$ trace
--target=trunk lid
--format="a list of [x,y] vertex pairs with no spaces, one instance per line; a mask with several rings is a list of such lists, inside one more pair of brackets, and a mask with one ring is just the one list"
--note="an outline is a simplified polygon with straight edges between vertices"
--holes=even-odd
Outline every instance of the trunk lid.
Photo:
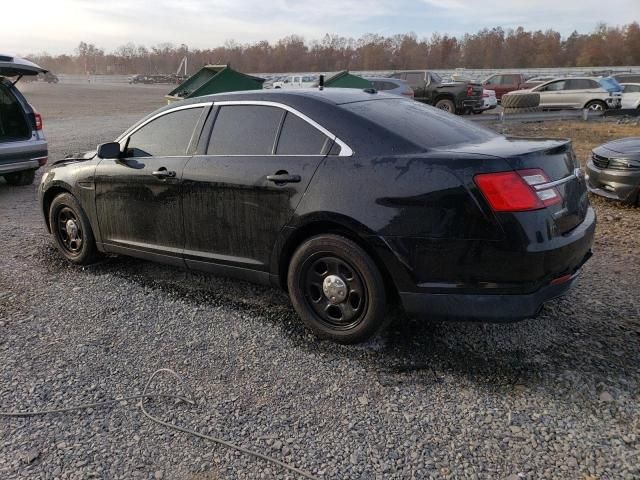
[[585,218],[588,208],[587,190],[585,181],[572,147],[571,141],[566,139],[548,139],[507,137],[497,136],[486,142],[478,144],[467,144],[445,149],[453,151],[479,154],[503,158],[513,170],[541,169],[546,175],[549,181],[533,188],[540,189],[555,188],[561,197],[561,202],[545,207],[552,233],[565,234],[580,224]]
[[44,69],[38,65],[26,59],[8,55],[0,54],[0,76],[11,77],[30,75],[36,75],[40,73],[45,73],[49,70]]

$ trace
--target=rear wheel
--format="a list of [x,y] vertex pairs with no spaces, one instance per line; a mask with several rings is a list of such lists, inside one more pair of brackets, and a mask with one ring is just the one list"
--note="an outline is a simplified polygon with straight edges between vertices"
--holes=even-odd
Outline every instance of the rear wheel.
[[87,217],[76,198],[68,193],[56,196],[51,204],[49,214],[49,224],[58,249],[68,261],[80,265],[86,265],[95,261],[98,255],[97,249],[91,227]]
[[292,257],[288,274],[288,287],[293,305],[302,320],[317,336],[346,344],[362,342],[374,336],[385,324],[386,304],[385,286],[381,274],[373,261],[366,252],[351,240],[337,235],[321,235],[309,239],[299,247]]
[[449,99],[444,98],[437,101],[435,105],[436,108],[446,111],[450,113],[455,113],[455,105],[453,101]]
[[603,111],[607,109],[607,105],[603,102],[598,100],[594,100],[594,101],[589,102],[585,105],[585,109],[587,109],[593,111]]
[[14,186],[24,186],[32,184],[35,178],[35,170],[28,170],[24,171],[16,172],[5,174],[4,177],[8,184]]

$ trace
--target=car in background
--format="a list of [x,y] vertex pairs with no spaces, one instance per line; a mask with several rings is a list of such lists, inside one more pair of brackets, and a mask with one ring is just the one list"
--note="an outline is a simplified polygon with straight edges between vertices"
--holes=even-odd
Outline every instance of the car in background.
[[498,101],[502,100],[502,96],[508,93],[526,88],[525,84],[526,80],[524,75],[517,73],[501,73],[492,75],[485,79],[482,83],[485,89],[494,91]]
[[362,77],[366,80],[370,81],[372,84],[374,89],[381,92],[413,98],[414,96],[414,92],[407,82],[401,79],[384,77]]
[[622,83],[621,86],[623,87],[622,98],[622,109],[640,109],[640,83]]
[[628,204],[640,206],[640,137],[632,137],[612,141],[594,148],[586,166],[587,184],[588,188],[591,193]]
[[[46,164],[48,156],[48,146],[43,131],[42,117],[27,101],[16,86],[18,80],[24,76],[31,78],[47,71],[28,60],[12,56],[0,54],[0,175],[11,185],[21,186],[33,183],[36,170]],[[12,81],[8,80],[9,77],[18,77]]]
[[537,76],[527,79],[522,85],[522,89],[529,89],[539,85],[555,79],[558,76]]
[[640,73],[621,73],[617,74],[614,74],[610,76],[615,79],[618,83],[622,84],[623,83],[640,83]]
[[319,77],[315,75],[292,75],[283,78],[272,83],[272,89],[287,89],[308,88],[313,87],[317,82]]
[[203,96],[168,105],[145,117],[112,142],[100,145],[92,155],[57,161],[41,180],[38,194],[41,211],[60,255],[75,264],[90,264],[100,252],[123,254],[286,288],[300,319],[319,336],[343,343],[366,341],[388,323],[387,304],[396,298],[410,315],[436,319],[509,321],[536,316],[546,301],[568,292],[590,255],[596,221],[570,140],[508,138],[466,120],[402,96],[381,94],[372,89],[329,88],[290,90],[260,90]]
[[59,79],[58,76],[49,71],[44,74],[44,81],[50,84],[55,84],[59,83]]
[[483,100],[484,104],[483,104],[482,108],[472,110],[474,114],[480,114],[486,111],[494,109],[497,107],[498,103],[495,91],[491,90],[483,89]]
[[482,86],[478,83],[467,80],[445,82],[437,73],[424,70],[411,70],[396,72],[390,77],[405,80],[413,90],[415,99],[450,113],[467,113],[475,109],[483,107],[484,103],[482,96]]
[[566,78],[557,78],[527,90],[521,90],[521,92],[531,92],[540,94],[540,107],[548,110],[571,109],[586,109],[596,111],[621,108],[622,94],[620,85],[614,80],[609,77],[568,77]]

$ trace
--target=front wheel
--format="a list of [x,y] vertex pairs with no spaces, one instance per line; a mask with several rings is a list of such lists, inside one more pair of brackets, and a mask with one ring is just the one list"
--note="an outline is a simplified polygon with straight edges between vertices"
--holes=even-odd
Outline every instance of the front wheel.
[[51,204],[49,212],[49,223],[57,248],[67,260],[75,264],[82,265],[93,263],[98,255],[97,249],[91,227],[87,217],[76,198],[68,192],[55,197]]
[[385,325],[386,303],[385,286],[380,272],[371,257],[356,243],[342,236],[329,234],[314,237],[308,240],[297,249],[292,258],[289,269],[287,282],[290,296],[294,307],[303,321],[317,336],[345,344],[362,342],[372,337]]
[[26,186],[32,184],[35,178],[35,170],[27,170],[23,171],[5,174],[4,177],[6,181],[9,185],[16,186]]

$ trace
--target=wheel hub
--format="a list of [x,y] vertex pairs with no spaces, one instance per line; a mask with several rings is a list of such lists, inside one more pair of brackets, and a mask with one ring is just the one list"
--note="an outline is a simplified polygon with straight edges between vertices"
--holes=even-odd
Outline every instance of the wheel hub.
[[336,304],[341,303],[345,301],[347,297],[347,286],[345,281],[340,277],[336,275],[328,275],[323,282],[323,292],[325,296],[332,304]]
[[78,233],[79,229],[77,223],[72,219],[70,219],[66,221],[65,225],[65,229],[68,236],[71,240],[77,240],[78,238]]

